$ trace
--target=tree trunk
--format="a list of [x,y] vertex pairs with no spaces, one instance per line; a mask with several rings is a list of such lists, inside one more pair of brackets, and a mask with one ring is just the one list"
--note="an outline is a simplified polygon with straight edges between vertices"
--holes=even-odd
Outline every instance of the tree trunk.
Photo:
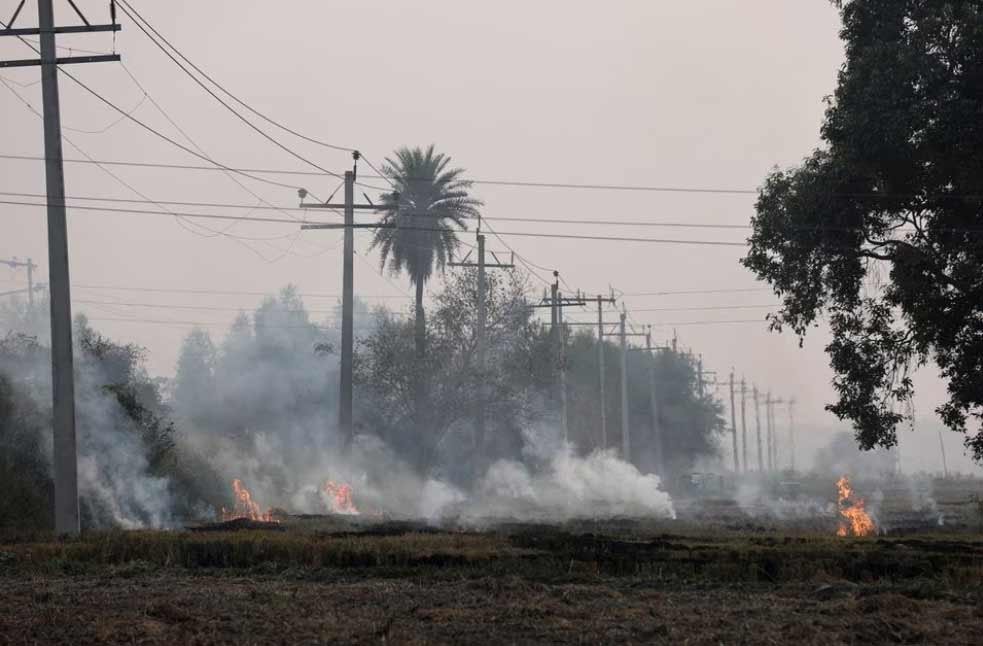
[[417,360],[421,361],[425,358],[426,350],[426,330],[425,313],[423,304],[424,290],[425,284],[423,280],[417,280],[415,285],[416,289],[415,330],[415,340]]

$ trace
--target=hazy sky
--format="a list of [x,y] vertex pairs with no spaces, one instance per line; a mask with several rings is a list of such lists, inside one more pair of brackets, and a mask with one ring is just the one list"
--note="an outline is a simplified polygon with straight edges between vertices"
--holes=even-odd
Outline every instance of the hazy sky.
[[[359,148],[377,166],[396,146],[435,144],[477,179],[755,189],[771,167],[795,164],[817,146],[825,96],[832,93],[843,56],[836,10],[825,0],[553,1],[477,3],[443,0],[397,3],[374,0],[257,2],[172,0],[165,3],[131,2],[190,59],[257,109],[304,133],[335,144]],[[286,224],[237,224],[223,236],[168,217],[76,211],[69,213],[75,312],[86,312],[106,334],[147,346],[152,371],[171,375],[182,336],[198,321],[219,337],[238,309],[254,307],[259,297],[94,289],[87,286],[268,292],[293,282],[305,293],[333,295],[340,291],[340,232],[304,232]],[[494,222],[496,216],[747,224],[755,196],[572,190],[477,185],[475,191],[497,230],[742,241],[745,231]],[[592,293],[745,288],[760,286],[738,263],[741,248],[508,237],[504,241],[539,267],[559,269],[568,284]],[[763,324],[678,325],[680,341],[701,354],[722,379],[731,367],[775,394],[799,398],[798,417],[813,428],[840,427],[821,407],[832,397],[822,329],[810,336],[801,351],[795,338],[768,333]],[[127,68],[169,115],[214,159],[232,166],[312,170],[251,131],[194,84],[125,19],[116,45]],[[62,78],[62,115],[67,137],[96,159],[202,164],[125,120],[96,135],[67,130],[102,131],[120,116]],[[256,204],[257,200],[221,173],[112,167],[118,177],[152,199]],[[697,296],[626,296],[636,322],[657,324],[763,318],[766,309],[653,312],[644,309],[773,304],[768,291]],[[141,120],[186,143],[117,63],[72,66],[73,74]],[[0,255],[46,259],[44,210],[3,204]],[[38,156],[43,151],[40,120],[6,89],[0,87],[2,153]],[[357,233],[356,291],[368,300],[405,308],[409,291],[406,279],[380,277],[377,256],[367,251],[367,232]],[[96,166],[67,165],[67,194],[141,199]],[[2,192],[41,193],[45,187],[41,163],[0,159]],[[350,166],[350,157],[275,132],[284,144],[339,173]],[[930,370],[919,377],[918,413],[928,414],[945,392]],[[296,191],[242,180],[274,205],[296,206]],[[61,44],[106,52],[113,47],[110,35],[63,38]],[[333,178],[290,177],[324,198],[339,185]],[[2,39],[0,56],[21,59],[32,53],[14,39]],[[22,85],[38,80],[38,68],[4,71],[3,77]],[[81,1],[93,22],[105,21],[106,2]],[[318,316],[336,302],[331,296],[305,299]],[[3,267],[0,271],[0,292],[24,277]],[[40,106],[39,86],[15,87],[27,101]],[[248,209],[197,208],[186,211],[244,215]],[[74,21],[66,2],[56,2],[63,22]],[[12,14],[15,0],[0,0],[0,17]],[[952,460],[961,452],[959,437],[948,438]],[[225,231],[229,223],[201,222],[212,230]],[[672,327],[659,327],[660,341],[672,335]],[[824,443],[825,432],[802,443]],[[18,22],[35,21],[31,8]],[[81,156],[66,144],[66,158]],[[505,250],[496,239],[488,248]]]

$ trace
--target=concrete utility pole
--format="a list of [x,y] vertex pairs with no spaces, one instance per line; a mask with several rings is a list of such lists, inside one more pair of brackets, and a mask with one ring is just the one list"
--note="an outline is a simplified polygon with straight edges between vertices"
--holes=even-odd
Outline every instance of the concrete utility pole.
[[735,474],[740,472],[739,448],[738,441],[736,418],[735,391],[735,386],[734,371],[732,370],[730,374],[729,382],[732,426],[732,434],[733,454],[734,470]]
[[597,325],[599,380],[600,406],[601,444],[602,448],[606,449],[608,444],[607,435],[606,387],[605,343],[604,338],[606,334],[605,327],[603,307],[605,303],[615,305],[615,300],[613,297],[605,298],[597,294],[596,299],[598,320]]
[[781,398],[776,398],[771,401],[772,453],[772,468],[776,471],[780,470],[779,436],[777,419],[776,414],[776,406],[784,404],[785,400]]
[[794,411],[796,400],[794,397],[790,397],[787,403],[788,408],[789,424],[790,459],[790,469],[793,473],[796,468],[796,443]]
[[[558,344],[557,353],[559,369],[559,393],[561,405],[561,426],[564,443],[569,442],[568,405],[566,362],[565,350],[566,342],[566,335],[563,322],[563,311],[562,307],[556,306],[558,328],[557,331],[557,338]],[[562,294],[558,290],[557,297],[562,299]]]
[[773,408],[772,392],[768,391],[765,401],[766,414],[767,462],[767,468],[769,472],[774,471],[773,436],[773,418],[772,414]]
[[82,20],[84,26],[60,27],[55,26],[52,0],[38,0],[38,28],[16,28],[15,23],[25,3],[20,1],[6,28],[0,31],[0,36],[38,36],[40,40],[40,59],[0,61],[0,68],[10,67],[41,66],[46,181],[51,328],[53,423],[54,524],[57,535],[79,535],[79,522],[76,427],[74,393],[74,370],[67,228],[58,77],[58,65],[121,60],[117,54],[58,58],[55,34],[65,33],[117,32],[121,29],[117,24],[92,25],[73,3],[69,3]]
[[354,169],[344,173],[344,204],[342,312],[340,392],[339,407],[339,430],[350,442],[354,435],[353,420],[353,342],[354,338],[353,325],[354,290],[354,191],[355,173]]
[[742,459],[743,469],[746,474],[749,470],[748,461],[748,444],[747,431],[746,408],[746,402],[747,388],[745,378],[742,376],[740,387],[741,397],[741,411],[742,433]]
[[649,381],[650,411],[652,422],[652,428],[655,451],[656,470],[659,475],[664,474],[664,453],[663,440],[660,422],[656,386],[656,359],[652,342],[652,326],[649,325],[646,334],[646,353],[649,359]]
[[556,360],[558,372],[558,381],[556,398],[560,404],[560,420],[564,441],[568,440],[568,424],[566,382],[565,349],[565,336],[562,318],[562,308],[573,306],[586,306],[586,302],[579,293],[576,297],[564,297],[559,291],[559,271],[553,271],[554,282],[551,286],[549,297],[545,297],[539,304],[530,306],[534,308],[550,307],[551,317],[551,338],[556,354]]
[[760,413],[760,407],[759,392],[757,386],[753,385],[753,399],[755,410],[756,433],[757,445],[757,469],[759,473],[764,472],[764,465]]
[[938,432],[941,454],[944,478],[949,478],[949,473],[947,465],[946,453],[943,438],[942,431],[940,429]]
[[475,333],[476,363],[480,377],[478,403],[475,413],[475,424],[474,449],[479,452],[483,450],[486,432],[486,390],[485,386],[487,354],[487,269],[514,269],[514,255],[511,263],[501,263],[496,254],[492,252],[495,263],[486,263],[486,237],[481,232],[481,220],[479,216],[476,236],[478,258],[476,263],[470,260],[471,251],[460,261],[447,263],[452,267],[477,268],[478,274],[477,307],[477,320]]
[[[16,258],[10,260],[0,258],[0,264],[9,266],[13,269],[25,268],[27,272],[27,280],[28,286],[27,290],[29,305],[32,309],[34,305],[34,294],[35,288],[33,278],[33,272],[37,267],[29,257],[26,262],[20,261]],[[0,295],[23,293],[22,289]]]
[[620,315],[621,379],[621,416],[622,438],[622,458],[627,462],[631,462],[631,444],[629,422],[628,391],[627,373],[627,338],[626,323],[627,315],[624,309]]
[[354,210],[386,211],[391,207],[380,205],[354,205],[354,188],[357,175],[357,163],[361,154],[355,150],[353,169],[344,173],[344,204],[319,203],[303,203],[309,192],[303,189],[298,192],[302,201],[300,207],[306,209],[343,209],[344,215],[343,224],[303,224],[301,230],[343,229],[343,244],[342,330],[340,366],[339,404],[338,422],[339,431],[349,444],[354,438],[353,413],[353,350],[354,264],[354,228],[394,228],[396,225],[378,223],[354,224]]

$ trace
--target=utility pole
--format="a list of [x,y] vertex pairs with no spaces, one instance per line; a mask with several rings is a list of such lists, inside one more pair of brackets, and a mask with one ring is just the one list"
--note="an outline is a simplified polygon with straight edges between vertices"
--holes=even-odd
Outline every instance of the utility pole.
[[941,454],[944,478],[948,479],[949,475],[947,464],[946,453],[943,438],[942,432],[940,429],[938,432]]
[[341,344],[338,427],[346,443],[350,444],[354,437],[353,414],[353,345],[354,341],[353,324],[354,290],[354,228],[369,228],[373,229],[396,226],[382,223],[354,224],[354,213],[356,209],[362,210],[379,211],[389,210],[389,206],[359,205],[354,204],[354,188],[357,175],[357,163],[361,154],[355,150],[353,169],[344,173],[344,204],[318,203],[303,203],[309,192],[300,188],[299,195],[301,202],[300,207],[306,209],[343,209],[344,215],[343,224],[303,224],[301,230],[343,229],[342,337]]
[[768,391],[765,401],[766,414],[767,462],[767,468],[769,472],[774,472],[773,453],[773,426],[772,417],[773,403],[771,391]]
[[741,410],[742,432],[742,461],[744,473],[749,472],[748,459],[747,431],[746,408],[746,402],[747,388],[745,378],[742,376],[740,387],[741,397]]
[[603,307],[606,303],[614,305],[616,300],[612,296],[606,299],[600,295],[596,295],[597,313],[597,337],[598,349],[600,412],[601,438],[601,443],[602,449],[606,449],[608,444],[607,435],[606,387],[605,344],[604,338],[606,334]]
[[478,402],[475,413],[474,449],[480,453],[484,447],[486,431],[486,395],[487,391],[485,387],[487,346],[486,334],[487,330],[487,279],[486,272],[488,268],[507,269],[514,269],[514,253],[512,262],[502,263],[494,252],[490,253],[496,262],[490,264],[486,262],[486,237],[481,232],[481,220],[479,215],[476,237],[477,241],[477,262],[471,262],[471,251],[459,262],[449,262],[450,267],[477,268],[478,275],[477,306],[477,320],[475,332],[476,362],[479,375]]
[[698,392],[699,398],[702,402],[704,396],[705,388],[704,378],[703,363],[703,358],[701,353],[698,357]]
[[661,476],[664,472],[664,454],[663,439],[659,419],[659,415],[656,385],[656,363],[652,343],[652,326],[649,324],[646,334],[646,353],[649,359],[649,380],[650,412],[652,420],[652,428],[656,458],[656,465],[657,473]]
[[565,355],[565,337],[562,320],[562,308],[573,306],[586,306],[586,302],[579,293],[576,297],[564,297],[559,291],[559,271],[553,271],[554,282],[551,286],[549,297],[544,297],[540,303],[530,307],[535,308],[550,308],[551,318],[551,335],[554,348],[558,373],[557,399],[560,404],[560,421],[564,441],[568,441],[568,427]]
[[622,437],[622,459],[627,462],[631,462],[631,446],[629,420],[627,370],[627,337],[626,324],[627,314],[623,308],[620,318],[621,376],[621,415]]
[[796,467],[796,443],[794,410],[796,402],[795,397],[790,397],[787,403],[788,408],[789,426],[790,456],[790,469],[794,474]]
[[736,419],[735,392],[735,383],[734,372],[732,368],[729,380],[731,410],[732,432],[733,455],[734,469],[735,474],[740,472],[739,450]]
[[[6,265],[13,269],[25,268],[27,272],[27,280],[28,286],[27,290],[29,305],[33,310],[34,302],[34,292],[35,290],[33,278],[33,272],[37,267],[29,257],[26,262],[20,261],[16,258],[10,260],[0,258],[0,264]],[[10,293],[19,293],[23,290],[18,290]]]
[[355,172],[354,168],[344,173],[344,203],[342,312],[340,389],[339,410],[339,429],[345,439],[350,442],[354,438],[353,415],[353,343],[354,339],[353,322],[354,294],[354,192]]
[[[11,67],[41,66],[45,158],[50,296],[53,411],[54,524],[56,533],[62,535],[79,535],[79,520],[76,429],[74,391],[74,369],[68,247],[58,74],[58,65],[121,60],[118,54],[61,58],[57,56],[56,33],[115,32],[121,30],[114,17],[112,24],[92,25],[73,3],[69,3],[82,20],[85,26],[57,27],[54,23],[53,0],[38,0],[38,28],[16,28],[15,23],[24,5],[22,0],[0,36],[38,36],[40,40],[40,59],[0,61],[0,68]],[[111,11],[115,15],[115,3],[111,1]]]
[[760,409],[759,390],[755,384],[753,387],[753,400],[755,408],[756,433],[757,445],[757,469],[760,474],[764,470],[764,466],[762,440],[761,430]]

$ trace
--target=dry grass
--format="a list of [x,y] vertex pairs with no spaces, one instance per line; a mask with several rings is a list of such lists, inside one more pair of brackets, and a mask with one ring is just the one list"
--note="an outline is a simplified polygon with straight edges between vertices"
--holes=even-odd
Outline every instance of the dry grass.
[[0,643],[202,643],[585,643],[796,644],[887,643],[974,644],[983,627],[983,536],[962,535],[843,540],[824,535],[790,537],[733,532],[653,534],[619,522],[581,533],[548,526],[511,526],[484,532],[439,532],[390,527],[367,533],[326,534],[305,526],[284,531],[201,534],[185,532],[92,533],[76,541],[24,540],[0,543]]

